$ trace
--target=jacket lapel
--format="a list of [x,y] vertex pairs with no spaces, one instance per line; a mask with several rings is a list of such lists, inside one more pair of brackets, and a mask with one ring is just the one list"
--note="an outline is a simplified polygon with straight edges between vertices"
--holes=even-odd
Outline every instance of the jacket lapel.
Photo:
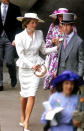
[[70,53],[73,47],[76,40],[76,35],[74,34],[68,44],[65,50],[66,55],[65,58],[65,62]]
[[57,73],[58,75],[58,70],[60,61],[60,57],[62,48],[63,42],[61,42],[60,45],[58,52],[58,64],[57,69]]
[[29,48],[31,44],[32,39],[28,34],[26,30],[25,28],[24,33],[25,41],[23,38],[24,42],[24,45],[26,49],[30,49]]
[[1,2],[0,5],[0,21],[2,21],[1,14]]
[[61,42],[60,45],[58,53],[58,61],[59,59],[61,54],[61,50],[62,48],[63,42]]
[[0,4],[0,18],[1,16],[1,2]]
[[7,12],[5,21],[4,26],[6,22],[8,17],[9,17],[9,16],[11,12],[11,3],[9,3]]

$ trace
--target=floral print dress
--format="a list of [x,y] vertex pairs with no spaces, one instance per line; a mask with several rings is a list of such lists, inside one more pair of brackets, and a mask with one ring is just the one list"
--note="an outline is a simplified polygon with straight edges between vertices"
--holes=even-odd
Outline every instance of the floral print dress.
[[[55,73],[58,65],[58,52],[53,52],[55,53],[51,53],[48,55],[49,59],[48,71],[44,81],[44,89],[50,89],[50,83],[52,79],[54,76],[54,71]],[[55,38],[59,38],[63,37],[63,34],[61,34],[59,29],[59,25],[55,25],[55,27],[53,23],[52,23],[49,28],[49,30],[46,37],[46,47],[52,47],[55,45],[52,43],[52,39]]]

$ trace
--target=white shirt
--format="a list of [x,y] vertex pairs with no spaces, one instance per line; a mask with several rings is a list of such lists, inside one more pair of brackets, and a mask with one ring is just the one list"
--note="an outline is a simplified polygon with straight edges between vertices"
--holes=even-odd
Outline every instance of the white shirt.
[[38,65],[39,63],[39,65],[44,63],[44,61],[39,55],[39,51],[41,51],[43,55],[44,54],[48,54],[52,52],[56,52],[57,50],[57,46],[50,48],[46,48],[46,46],[44,40],[42,31],[38,30],[36,30],[33,34],[33,41],[32,38],[28,34],[26,30],[25,28],[25,30],[15,36],[15,41],[17,53],[19,57],[19,58],[16,63],[18,67],[19,66],[21,68],[32,68],[32,66]]
[[69,42],[73,36],[74,35],[74,31],[72,31],[69,35],[68,34],[66,39],[67,41],[67,45]]
[[10,5],[2,3],[1,4],[1,16],[3,16],[3,11],[5,5],[6,7],[6,14],[7,16],[8,6]]

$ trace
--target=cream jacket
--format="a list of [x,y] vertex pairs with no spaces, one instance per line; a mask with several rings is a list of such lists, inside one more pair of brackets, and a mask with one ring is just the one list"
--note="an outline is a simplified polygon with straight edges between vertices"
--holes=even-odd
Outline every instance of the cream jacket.
[[29,34],[28,36],[27,30],[26,32],[26,28],[25,30],[15,36],[15,40],[17,53],[19,57],[19,58],[16,63],[16,65],[20,67],[21,68],[32,68],[32,66],[40,64],[43,64],[44,62],[44,61],[39,55],[39,51],[41,51],[41,53],[45,55],[46,54],[48,54],[52,52],[56,52],[57,50],[57,46],[51,48],[47,48],[46,49],[45,44],[42,31],[38,30],[35,31],[33,35],[33,40]]

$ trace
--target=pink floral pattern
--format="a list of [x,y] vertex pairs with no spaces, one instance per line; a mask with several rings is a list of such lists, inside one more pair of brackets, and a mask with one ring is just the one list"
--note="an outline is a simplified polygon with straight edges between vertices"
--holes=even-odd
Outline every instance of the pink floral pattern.
[[[45,78],[44,83],[44,89],[50,89],[50,83],[52,79],[54,76],[54,71],[55,73],[58,65],[58,53],[56,52],[53,53],[50,53],[49,56],[50,60],[49,61],[48,72]],[[59,28],[59,26],[57,25],[54,26],[54,24],[51,24],[49,28],[49,30],[46,37],[46,47],[51,47],[55,45],[52,43],[52,39],[55,38],[60,38],[64,36],[62,35],[61,34]]]

